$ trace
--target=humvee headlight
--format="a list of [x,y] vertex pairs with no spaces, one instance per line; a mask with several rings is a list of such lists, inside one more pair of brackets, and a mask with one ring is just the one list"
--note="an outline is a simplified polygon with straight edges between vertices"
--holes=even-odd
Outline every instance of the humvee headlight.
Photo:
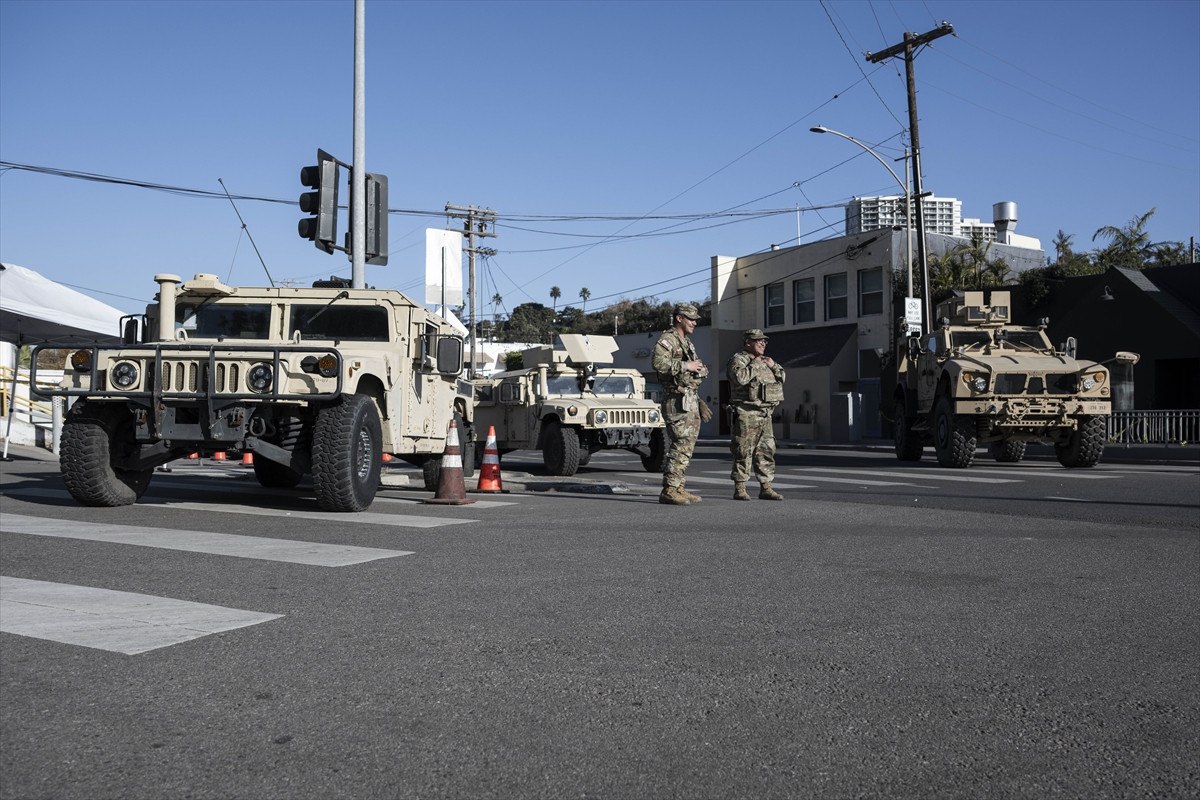
[[977,392],[982,392],[986,391],[988,384],[988,379],[986,375],[979,374],[968,372],[962,374],[962,381],[973,390]]
[[255,392],[265,392],[270,388],[273,378],[271,366],[265,363],[258,363],[251,368],[247,376],[247,382],[250,389]]
[[1084,391],[1089,391],[1095,387],[1096,383],[1092,375],[1085,375],[1082,381],[1082,387]]
[[332,354],[325,354],[319,357],[313,356],[307,356],[301,362],[301,370],[307,373],[316,373],[326,378],[331,378],[336,375],[337,367],[337,358]]
[[73,369],[78,372],[89,372],[92,367],[92,351],[88,350],[78,350],[71,354],[70,361]]
[[604,424],[607,420],[607,411],[600,409],[602,410],[597,410],[594,414],[594,420],[596,424]]
[[573,405],[567,408],[567,414],[572,417],[577,415],[579,410],[577,406]]
[[648,421],[652,423],[658,422],[660,418],[660,412],[656,409],[651,409],[648,413]]
[[123,389],[127,389],[136,384],[139,376],[139,372],[137,367],[133,362],[123,361],[116,364],[111,370],[110,377],[113,384],[117,387]]

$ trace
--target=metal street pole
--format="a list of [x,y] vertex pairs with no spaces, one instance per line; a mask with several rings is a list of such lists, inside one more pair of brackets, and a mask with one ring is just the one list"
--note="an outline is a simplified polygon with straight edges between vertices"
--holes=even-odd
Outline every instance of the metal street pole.
[[353,168],[351,172],[351,202],[352,288],[365,289],[366,213],[365,119],[365,0],[355,0],[354,30],[353,109]]

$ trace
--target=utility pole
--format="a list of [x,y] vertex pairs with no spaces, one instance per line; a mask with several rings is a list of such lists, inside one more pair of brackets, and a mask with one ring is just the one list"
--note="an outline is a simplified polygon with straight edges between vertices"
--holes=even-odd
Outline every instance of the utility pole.
[[878,53],[866,53],[866,61],[877,63],[902,54],[905,60],[910,134],[910,144],[912,152],[912,177],[914,193],[917,199],[916,213],[918,240],[918,254],[923,280],[924,315],[922,333],[932,329],[932,309],[929,291],[929,280],[925,236],[925,223],[923,205],[924,196],[921,174],[921,154],[919,138],[914,59],[916,49],[946,35],[953,34],[954,30],[950,23],[943,21],[936,29],[917,35],[905,31],[903,41]]
[[495,229],[496,212],[490,209],[471,206],[460,206],[447,203],[445,207],[447,218],[464,220],[463,232],[469,242],[467,248],[469,268],[468,289],[470,312],[470,357],[469,375],[471,379],[475,377],[476,349],[477,329],[476,331],[477,309],[476,277],[475,258],[476,254],[487,256],[496,255],[496,250],[492,248],[475,247],[475,237],[486,238],[496,236]]

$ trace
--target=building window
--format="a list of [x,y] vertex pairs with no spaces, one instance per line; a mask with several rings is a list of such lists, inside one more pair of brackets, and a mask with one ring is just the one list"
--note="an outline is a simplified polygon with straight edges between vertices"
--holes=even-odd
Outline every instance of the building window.
[[858,270],[858,316],[863,316],[883,314],[882,268],[878,267],[870,269]]
[[825,320],[847,318],[848,314],[847,299],[847,277],[845,273],[824,276],[825,298]]
[[765,286],[765,309],[764,318],[766,327],[783,325],[785,321],[784,316],[784,286],[782,282]]
[[815,321],[815,283],[813,277],[794,281],[794,323],[798,324]]

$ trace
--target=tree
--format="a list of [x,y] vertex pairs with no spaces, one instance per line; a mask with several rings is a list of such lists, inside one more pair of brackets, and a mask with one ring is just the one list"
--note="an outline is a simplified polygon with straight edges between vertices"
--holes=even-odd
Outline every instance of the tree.
[[554,312],[540,303],[530,302],[516,306],[510,314],[505,337],[506,341],[548,343],[552,341],[554,324]]
[[557,300],[561,298],[562,293],[560,287],[556,286],[552,286],[550,290],[550,296],[552,300],[554,313],[557,313],[556,308]]
[[974,235],[969,242],[956,245],[944,254],[929,259],[930,291],[935,301],[945,299],[954,289],[982,289],[1007,285],[1011,267],[1001,258],[990,255],[991,242]]
[[591,295],[591,291],[585,287],[580,289],[579,296],[583,302],[583,309],[586,314],[586,304]]
[[1150,242],[1146,227],[1150,218],[1155,214],[1156,207],[1142,215],[1133,217],[1125,227],[1105,226],[1097,230],[1091,239],[1094,243],[1098,237],[1109,240],[1109,244],[1096,253],[1096,260],[1104,268],[1118,268],[1143,269],[1152,258],[1159,245]]

